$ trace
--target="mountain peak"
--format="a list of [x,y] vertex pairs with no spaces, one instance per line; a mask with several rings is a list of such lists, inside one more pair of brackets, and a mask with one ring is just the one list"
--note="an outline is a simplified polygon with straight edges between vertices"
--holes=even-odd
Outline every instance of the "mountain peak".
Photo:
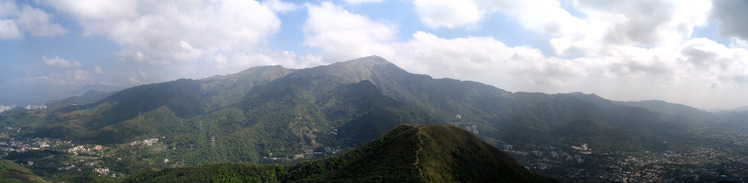
[[348,62],[355,63],[359,63],[376,64],[393,64],[387,60],[386,59],[376,55],[372,55],[370,56],[362,57],[360,58],[348,61]]
[[242,79],[255,79],[270,80],[278,78],[287,75],[293,71],[278,65],[274,65],[272,66],[262,66],[252,67],[244,70],[237,73],[225,75],[218,75],[202,79],[203,81],[216,80],[235,79],[233,80]]
[[371,55],[373,56],[369,56],[355,59],[343,62],[340,62],[329,65],[331,67],[338,67],[357,68],[355,67],[363,68],[367,68],[384,67],[382,66],[391,67],[397,67],[397,66],[384,58],[380,57],[381,56]]
[[366,80],[371,81],[377,85],[378,81],[386,78],[406,75],[408,72],[398,67],[394,64],[379,56],[368,56],[348,61],[335,63],[325,66],[321,66],[303,70],[301,74],[313,76],[334,76],[340,78],[347,83],[355,83]]

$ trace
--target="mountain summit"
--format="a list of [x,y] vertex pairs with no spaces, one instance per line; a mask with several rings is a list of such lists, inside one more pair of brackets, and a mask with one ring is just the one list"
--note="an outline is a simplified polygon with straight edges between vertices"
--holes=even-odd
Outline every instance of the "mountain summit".
[[265,182],[555,182],[554,180],[533,174],[527,170],[510,156],[475,137],[469,132],[450,125],[399,125],[382,136],[340,156],[286,166],[269,165],[261,166],[246,164],[218,164],[181,168],[170,168],[159,171],[147,170],[129,178],[128,182],[225,182],[229,181],[250,182],[259,180]]
[[408,72],[398,67],[394,64],[378,56],[369,56],[345,62],[340,62],[324,66],[322,66],[301,70],[298,72],[299,76],[308,77],[333,77],[345,83],[356,83],[361,81],[368,80],[372,82],[376,85],[383,82],[387,82],[404,76],[409,74]]

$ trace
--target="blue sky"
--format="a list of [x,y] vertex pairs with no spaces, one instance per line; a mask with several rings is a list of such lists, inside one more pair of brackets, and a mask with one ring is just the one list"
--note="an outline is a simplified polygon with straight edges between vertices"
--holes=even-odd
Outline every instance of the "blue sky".
[[0,92],[0,104],[32,104],[79,94],[91,89],[109,90],[183,78],[199,79],[210,76],[234,73],[254,66],[279,65],[289,68],[304,68],[344,61],[371,55],[378,55],[413,73],[481,82],[514,92],[522,91],[552,93],[580,92],[593,93],[614,100],[633,101],[654,99],[684,104],[704,109],[726,109],[748,105],[748,23],[739,17],[747,17],[748,1],[706,0],[681,1],[669,0],[636,0],[614,1],[576,0],[459,0],[361,0],[327,1],[239,0],[213,1],[146,1],[142,0],[86,1],[65,0],[51,1],[28,1],[0,0]]

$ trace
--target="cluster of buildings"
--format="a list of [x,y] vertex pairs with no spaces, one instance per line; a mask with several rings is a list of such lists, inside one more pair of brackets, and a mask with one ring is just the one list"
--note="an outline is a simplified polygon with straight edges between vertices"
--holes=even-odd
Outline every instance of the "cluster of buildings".
[[477,135],[479,133],[478,129],[476,125],[469,121],[464,121],[462,120],[462,116],[458,114],[458,115],[455,116],[455,118],[450,124],[459,128],[461,128],[472,133]]
[[[8,152],[12,151],[19,152],[25,152],[31,150],[42,150],[50,147],[54,147],[60,144],[65,143],[70,143],[70,141],[63,141],[58,139],[44,138],[37,138],[15,139],[6,139],[0,140],[0,152]],[[2,135],[6,135],[3,132]]]
[[40,104],[42,105],[28,105],[24,107],[25,109],[30,110],[36,110],[47,109],[47,106],[44,104]]
[[95,151],[102,151],[103,149],[104,148],[100,145],[95,145],[95,146],[91,148],[87,148],[81,145],[80,145],[67,150],[67,152],[72,154],[77,155],[80,153],[89,153]]
[[[24,108],[28,110],[38,110],[47,109],[47,107],[45,104],[42,104],[38,105],[26,105]],[[6,105],[0,105],[0,113],[16,108],[16,105],[4,106]]]
[[4,105],[0,105],[0,113],[2,113],[2,112],[10,110],[16,107],[15,105],[6,106]]
[[[592,148],[585,144],[578,146],[571,146],[570,151],[565,148],[557,149],[552,146],[548,147],[530,144],[523,148],[532,150],[521,151],[509,144],[502,146],[503,151],[511,154],[520,160],[524,160],[526,168],[551,176],[558,179],[573,182],[581,182],[589,180],[599,180],[605,182],[714,182],[722,180],[737,182],[743,182],[748,179],[748,156],[726,157],[720,150],[709,147],[691,147],[688,151],[676,152],[672,151],[656,152],[645,151],[640,154],[628,152],[596,153],[590,153]],[[593,169],[585,165],[587,161],[595,163]]]
[[107,175],[111,172],[110,171],[109,169],[105,167],[106,168],[96,168],[95,167],[94,172],[98,173],[102,175]]
[[[151,139],[147,139],[140,141],[134,141],[131,143],[129,144],[132,146],[140,144],[142,144],[146,146],[150,146],[158,142],[160,140],[157,138],[149,138]],[[164,138],[166,137],[161,137]]]

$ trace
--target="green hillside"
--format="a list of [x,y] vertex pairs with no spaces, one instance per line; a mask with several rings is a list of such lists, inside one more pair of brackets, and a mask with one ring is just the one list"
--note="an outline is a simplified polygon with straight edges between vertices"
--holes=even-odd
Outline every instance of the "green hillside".
[[148,169],[127,178],[125,182],[288,182],[556,182],[551,179],[535,175],[524,168],[511,157],[480,140],[468,132],[453,126],[435,125],[414,126],[410,125],[399,125],[380,137],[339,156],[286,166],[274,165],[231,164],[224,163],[180,168],[171,168],[160,170]]
[[21,183],[22,182],[27,183],[25,182],[34,183],[42,183],[49,182],[36,175],[30,170],[9,160],[0,160],[0,182],[5,182],[10,183],[17,182]]

